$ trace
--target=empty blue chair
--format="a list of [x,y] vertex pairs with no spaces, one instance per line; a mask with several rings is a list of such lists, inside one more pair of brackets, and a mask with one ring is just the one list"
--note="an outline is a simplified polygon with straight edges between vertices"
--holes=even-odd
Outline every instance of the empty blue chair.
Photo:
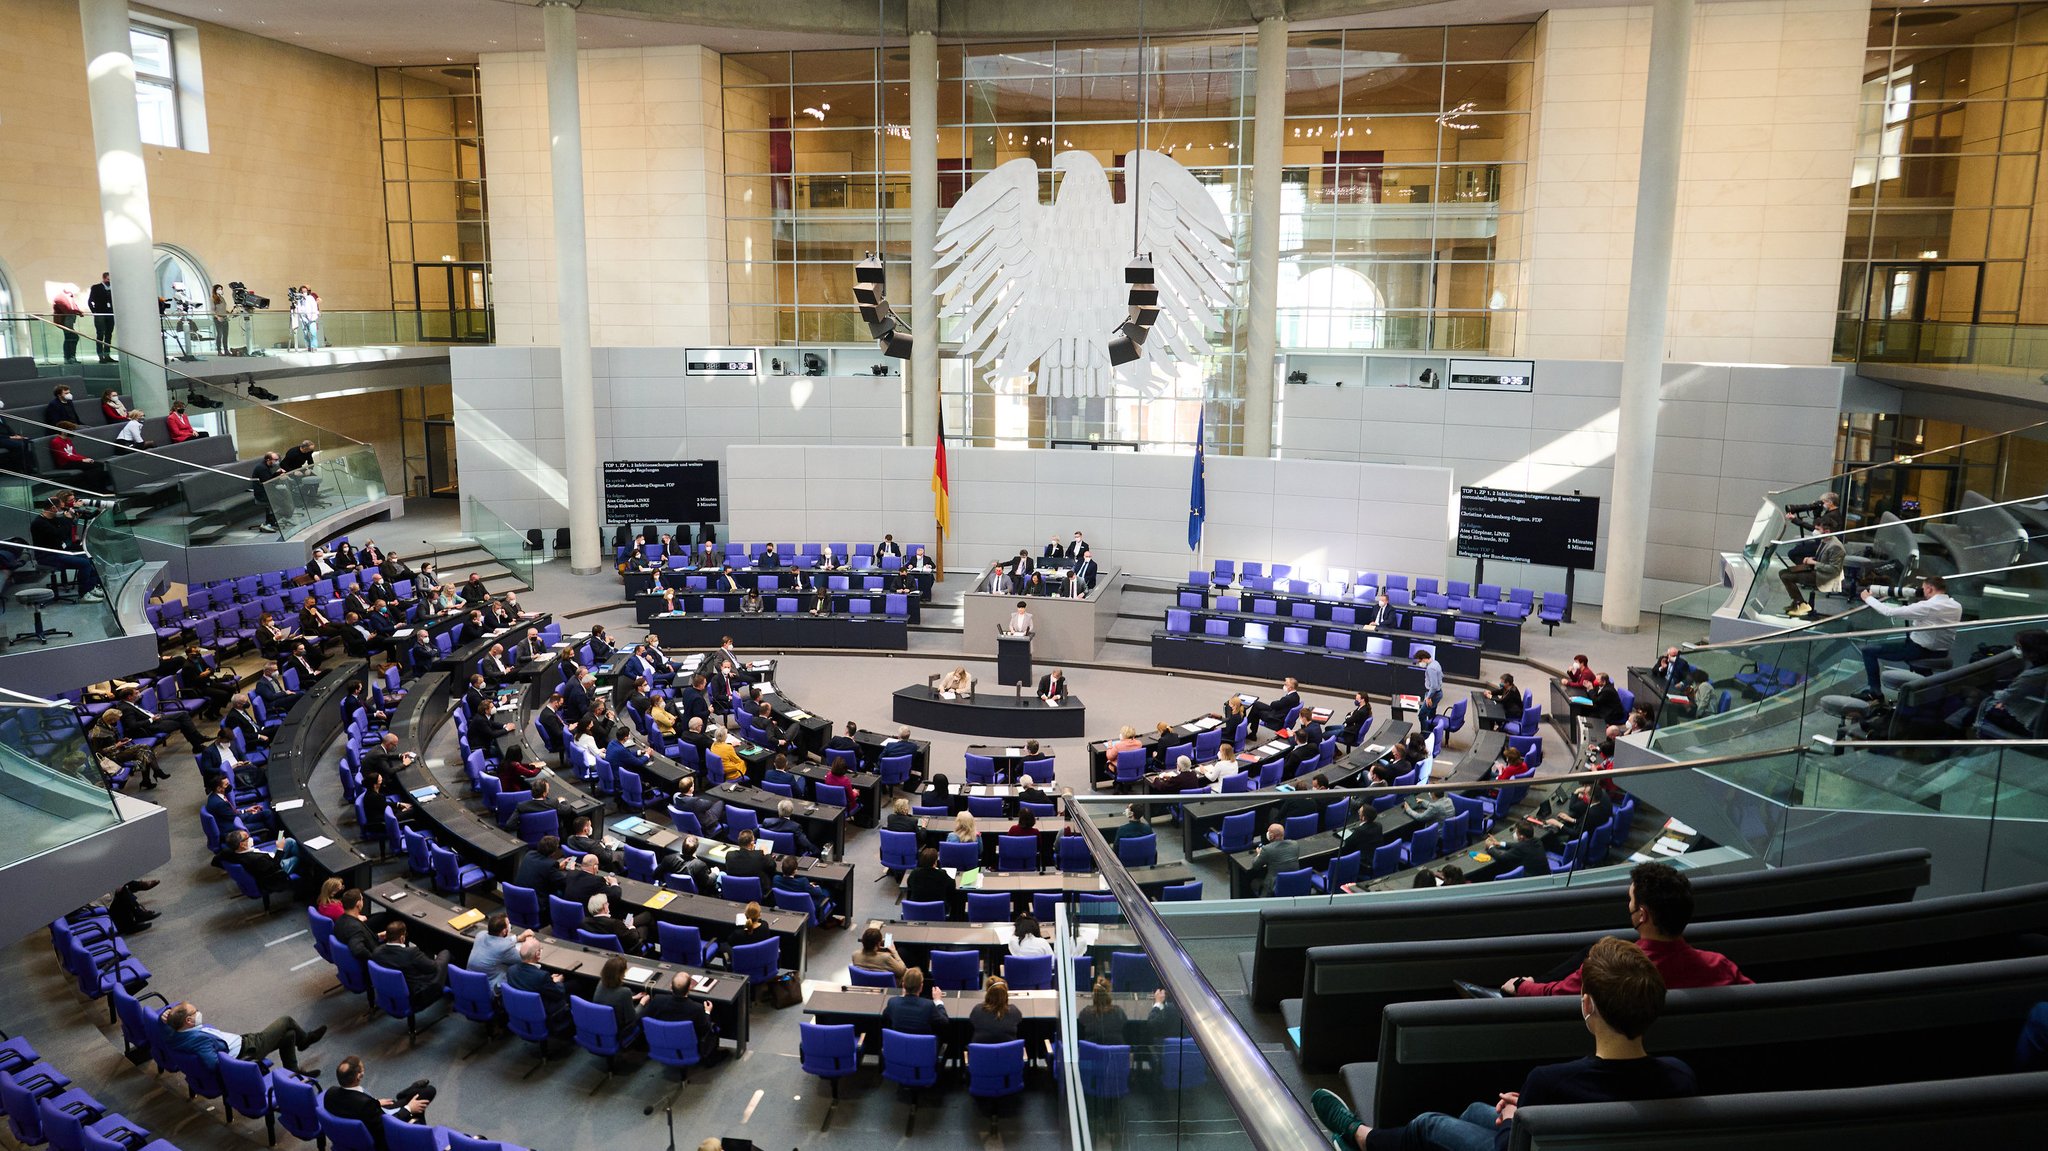
[[1005,814],[1005,799],[1000,796],[987,796],[969,795],[966,800],[967,813],[977,818],[1002,818]]
[[1372,867],[1372,878],[1377,879],[1392,875],[1399,869],[1401,856],[1404,844],[1398,841],[1381,844],[1374,852]]
[[575,941],[575,933],[580,928],[585,912],[583,906],[558,896],[550,895],[548,899],[550,928],[558,939],[571,942]]
[[518,826],[518,834],[521,840],[530,845],[536,844],[545,836],[560,836],[559,817],[555,809],[522,813],[517,816]]
[[1129,1095],[1132,1063],[1129,1045],[1105,1045],[1079,1040],[1076,1047],[1083,1094],[1089,1101],[1121,1099]]
[[1085,873],[1095,871],[1095,863],[1084,839],[1080,835],[1063,834],[1057,840],[1057,858],[1059,870],[1064,873]]
[[1007,954],[1002,961],[1003,978],[1013,990],[1047,990],[1053,987],[1053,956],[1047,955],[1026,957]]
[[[669,1021],[653,1019],[642,1019],[640,1024],[647,1046],[650,1059],[666,1067],[676,1068],[686,1083],[689,1069],[702,1063],[703,1052],[698,1049],[695,1025],[690,1021]],[[462,1151],[458,1147],[450,1151]]]
[[968,892],[966,900],[967,921],[975,923],[999,923],[1008,921],[1011,917],[1012,901],[1008,892]]
[[321,1151],[326,1148],[326,1137],[320,1123],[317,1107],[320,1093],[320,1087],[310,1079],[278,1067],[269,1073],[276,1120],[294,1137],[304,1142],[316,1142]]
[[1312,812],[1304,815],[1289,817],[1283,821],[1285,838],[1290,840],[1306,838],[1317,833],[1321,825],[1321,814]]
[[324,1101],[316,1101],[316,1110],[322,1131],[338,1151],[376,1151],[375,1141],[367,1126],[359,1120],[345,1119],[335,1116],[325,1108]]
[[596,1003],[571,994],[570,1003],[575,1042],[586,1051],[604,1059],[606,1083],[615,1072],[617,1056],[639,1037],[639,1028],[637,1021],[622,1030],[619,1026],[618,1016],[610,1006]]
[[1197,879],[1179,884],[1169,885],[1162,889],[1160,902],[1199,901],[1202,895],[1202,882]]
[[817,927],[835,912],[835,905],[828,899],[820,906],[810,893],[776,889],[773,893],[775,905],[779,910],[804,914],[811,926]]
[[276,1124],[272,1091],[267,1071],[261,1063],[232,1057],[223,1053],[217,1058],[224,1089],[222,1099],[225,1119],[231,1119],[234,1114],[265,1121],[270,1142],[274,1145]]
[[986,785],[1002,782],[997,772],[993,757],[968,753],[964,757],[966,777],[966,782],[971,785]]
[[499,1010],[495,990],[488,975],[452,964],[448,969],[449,990],[451,994],[451,1010],[469,1020],[483,1025],[485,1040],[474,1050],[481,1050],[494,1033],[499,1016]]
[[1343,886],[1357,881],[1362,869],[1363,851],[1350,851],[1332,859],[1326,872],[1313,874],[1311,885],[1315,891],[1323,893],[1339,893]]
[[917,832],[896,832],[881,830],[880,835],[880,861],[883,868],[892,872],[902,873],[914,869],[917,865],[917,856],[919,848]]
[[[391,1017],[404,1020],[407,1025],[409,1044],[417,1042],[417,1011],[423,1005],[410,989],[404,973],[384,966],[372,960],[367,964],[372,1000],[375,1007]],[[431,998],[438,998],[442,989],[436,989]]]
[[694,967],[707,965],[717,949],[715,944],[704,940],[698,927],[679,924],[664,920],[657,920],[655,924],[661,960]]
[[855,966],[848,969],[849,985],[854,987],[893,988],[897,986],[896,976],[888,970],[872,970]]
[[907,922],[942,922],[948,918],[948,910],[945,901],[903,901],[900,907],[901,918]]
[[1451,819],[1441,822],[1441,849],[1446,855],[1464,850],[1469,842],[1471,813],[1466,811],[1461,811]]
[[806,1022],[800,1024],[800,1063],[804,1072],[829,1082],[833,1100],[838,1099],[838,1081],[854,1074],[858,1070],[859,1058],[856,1030],[852,1024],[829,1025]]
[[1018,1094],[1023,1090],[1026,1052],[1024,1041],[1020,1039],[998,1044],[970,1044],[968,1049],[969,1093],[973,1098],[992,1104],[999,1099]]
[[524,991],[508,985],[501,985],[499,995],[506,1014],[506,1028],[519,1037],[537,1045],[540,1049],[541,1061],[535,1069],[547,1062],[548,1044],[554,1033],[544,1004],[538,993]]
[[1205,839],[1212,846],[1228,852],[1248,850],[1253,846],[1254,827],[1257,812],[1242,812],[1225,816],[1218,830],[1205,833]]
[[1003,835],[998,837],[997,870],[1007,872],[1040,871],[1039,854],[1039,836],[1033,835]]
[[743,903],[760,901],[764,896],[763,881],[758,877],[746,877],[726,875],[719,880],[719,894],[721,898],[731,901]]
[[1171,633],[1186,633],[1190,631],[1191,625],[1191,614],[1188,610],[1174,609],[1168,609],[1165,614],[1165,630]]
[[1132,994],[1148,994],[1158,989],[1159,985],[1157,972],[1147,955],[1142,952],[1116,951],[1111,955],[1111,984],[1119,993]]
[[543,926],[538,896],[535,890],[509,883],[500,883],[500,891],[506,912],[513,925],[523,929],[538,930]]
[[1115,850],[1120,861],[1127,867],[1148,867],[1156,865],[1158,854],[1157,833],[1149,833],[1141,836],[1119,837],[1115,844]]
[[1416,866],[1434,859],[1440,854],[1439,847],[1442,825],[1433,823],[1417,829],[1403,848],[1401,858],[1405,865]]
[[956,951],[935,949],[930,952],[928,973],[933,985],[947,991],[973,992],[982,988],[981,960],[979,951]]
[[1311,891],[1311,881],[1316,872],[1311,868],[1302,868],[1296,870],[1283,872],[1276,876],[1274,892],[1275,897],[1288,897],[1309,895]]
[[728,952],[728,964],[734,973],[746,976],[751,986],[757,987],[775,978],[780,962],[780,939],[771,938],[752,943],[731,947]]
[[1147,760],[1146,751],[1142,747],[1118,751],[1115,762],[1115,782],[1118,788],[1134,787],[1142,784]]
[[[938,1081],[939,1040],[936,1035],[913,1035],[884,1028],[881,1034],[882,1077],[910,1092],[912,1108],[909,1129],[914,1129],[917,1102],[922,1089],[932,1086]],[[1022,1040],[1015,1042],[1021,1050]]]
[[489,885],[491,876],[477,865],[461,863],[455,852],[437,845],[429,845],[434,885],[441,893],[461,897],[472,888]]

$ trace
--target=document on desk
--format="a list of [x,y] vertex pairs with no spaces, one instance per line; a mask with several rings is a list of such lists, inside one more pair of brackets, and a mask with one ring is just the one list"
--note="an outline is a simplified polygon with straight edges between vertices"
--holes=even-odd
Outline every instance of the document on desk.
[[1663,836],[1651,845],[1652,850],[1667,857],[1673,857],[1684,854],[1688,850],[1690,845],[1686,842]]
[[297,798],[277,802],[273,806],[273,810],[278,811],[285,811],[294,810],[304,806],[305,800]]
[[787,718],[791,721],[796,722],[800,722],[811,718],[810,713],[800,710],[794,710],[789,712]]
[[957,693],[950,691],[941,691],[940,698],[944,700],[953,700],[957,698]]
[[1214,716],[1206,716],[1189,725],[1196,731],[1206,731],[1211,730],[1221,725],[1221,720]]
[[652,910],[659,910],[669,905],[676,897],[676,892],[668,890],[661,890],[650,896],[645,902],[645,906]]
[[1689,836],[1698,834],[1695,829],[1674,817],[1668,819],[1664,830],[1674,835]]
[[629,966],[626,975],[627,981],[635,983],[646,983],[651,981],[656,973],[652,969],[636,966]]
[[482,910],[472,908],[447,920],[449,928],[458,932],[462,932],[484,920],[485,914]]
[[309,849],[318,850],[331,845],[334,841],[330,837],[324,836],[317,836],[304,842],[303,846]]
[[760,695],[772,695],[776,694],[776,690],[775,685],[771,682],[764,682],[755,686]]
[[1007,747],[1003,749],[1003,754],[1007,757],[1017,758],[1023,756],[1025,750],[1021,747]]
[[1051,708],[1056,708],[1060,706],[1061,702],[1059,699],[1047,698],[1043,700],[1044,705]]

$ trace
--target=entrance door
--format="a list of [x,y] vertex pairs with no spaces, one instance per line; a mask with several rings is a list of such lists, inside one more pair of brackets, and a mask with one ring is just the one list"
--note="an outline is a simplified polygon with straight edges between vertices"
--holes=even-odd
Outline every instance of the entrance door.
[[451,262],[414,263],[415,296],[420,338],[426,341],[487,342],[491,340],[487,281],[483,263]]
[[459,494],[459,475],[457,467],[455,426],[452,420],[429,419],[422,422],[425,436],[425,451],[427,494],[439,498],[457,498]]
[[1873,265],[1865,307],[1865,338],[1862,358],[1881,362],[1936,363],[1961,363],[1970,361],[1978,313],[1983,264],[1924,261]]

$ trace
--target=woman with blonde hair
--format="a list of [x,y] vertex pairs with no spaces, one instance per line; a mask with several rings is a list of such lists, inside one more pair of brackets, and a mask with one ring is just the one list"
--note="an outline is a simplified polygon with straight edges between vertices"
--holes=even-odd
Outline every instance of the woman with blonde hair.
[[975,818],[970,812],[962,811],[957,815],[954,829],[948,837],[949,842],[964,843],[980,843],[980,837]]

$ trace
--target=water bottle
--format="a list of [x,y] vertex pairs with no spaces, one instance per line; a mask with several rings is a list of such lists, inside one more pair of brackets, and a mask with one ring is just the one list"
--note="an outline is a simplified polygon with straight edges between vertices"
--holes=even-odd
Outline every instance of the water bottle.
[[832,846],[830,843],[820,846],[819,855],[820,862],[824,864],[829,864],[832,860]]

